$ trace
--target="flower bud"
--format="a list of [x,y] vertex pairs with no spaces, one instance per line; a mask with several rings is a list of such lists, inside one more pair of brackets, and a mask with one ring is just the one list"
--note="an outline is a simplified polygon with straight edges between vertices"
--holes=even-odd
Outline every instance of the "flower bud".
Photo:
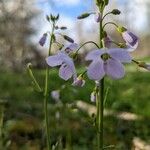
[[63,26],[59,28],[62,30],[66,30],[68,28],[64,26]]
[[81,14],[81,15],[76,18],[78,19],[83,19],[88,17],[92,14],[90,13],[85,13]]
[[113,9],[111,13],[115,15],[119,15],[121,12],[121,11],[117,9]]
[[97,92],[93,91],[90,96],[91,103],[92,102],[96,102],[96,93]]
[[50,17],[47,15],[46,14],[46,18],[48,22],[50,21]]
[[82,87],[85,85],[85,81],[82,76],[82,75],[82,74],[78,76],[80,77],[77,77],[74,81],[72,85]]
[[39,43],[42,47],[45,43],[47,38],[47,33],[44,33],[40,40],[39,39]]
[[96,13],[98,14],[95,14],[95,20],[97,23],[101,21],[102,18],[100,13]]
[[67,35],[63,35],[63,38],[69,42],[72,43],[74,43],[74,40],[68,36]]
[[110,0],[104,0],[105,6],[108,5],[109,1]]
[[60,91],[59,90],[55,90],[51,92],[51,96],[56,102],[60,100]]

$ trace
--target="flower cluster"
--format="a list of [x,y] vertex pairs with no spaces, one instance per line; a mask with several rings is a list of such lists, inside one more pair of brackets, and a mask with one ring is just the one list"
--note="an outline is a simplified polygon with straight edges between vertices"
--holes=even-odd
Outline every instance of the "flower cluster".
[[[132,60],[131,55],[130,57],[129,51],[133,50],[133,48],[135,49],[138,43],[138,39],[133,33],[125,31],[125,34],[123,31],[122,35],[124,39],[129,47],[125,48],[106,48],[96,49],[88,53],[85,59],[87,61],[92,61],[90,65],[87,68],[87,75],[91,80],[95,80],[99,81],[100,80],[106,75],[112,78],[113,79],[119,79],[123,77],[124,77],[125,73],[123,63],[130,63]],[[72,44],[65,46],[56,54],[47,58],[46,59],[47,64],[52,67],[59,66],[60,66],[59,73],[59,75],[62,79],[67,80],[73,77],[73,85],[82,87],[85,83],[83,76],[81,74],[78,78],[72,56],[74,55],[72,54],[76,54],[76,50],[78,49],[78,45],[76,43],[72,43]],[[107,35],[106,39],[107,37],[106,43],[110,43],[111,40],[110,40]]]

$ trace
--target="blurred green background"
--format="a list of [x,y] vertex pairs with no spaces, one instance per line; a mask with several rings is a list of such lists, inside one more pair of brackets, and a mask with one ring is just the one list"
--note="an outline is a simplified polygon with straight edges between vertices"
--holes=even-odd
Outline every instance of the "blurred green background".
[[[0,35],[1,33],[0,42],[0,130],[0,150],[45,150],[45,143],[44,122],[43,97],[42,93],[38,93],[33,87],[31,83],[32,82],[26,70],[26,64],[30,61],[33,65],[33,72],[42,88],[44,86],[45,68],[45,60],[48,44],[42,48],[38,45],[38,41],[42,34],[51,28],[47,22],[42,23],[45,18],[45,14],[50,12],[57,13],[59,7],[59,14],[62,11],[64,22],[72,29],[68,29],[68,34],[75,39],[79,44],[89,40],[88,36],[98,42],[98,37],[94,36],[97,32],[97,27],[92,21],[93,17],[85,23],[78,22],[72,23],[72,20],[75,20],[75,16],[65,16],[66,11],[63,7],[67,9],[68,5],[64,1],[60,6],[56,4],[61,1],[34,0],[30,1],[24,0],[0,0]],[[115,148],[110,147],[110,149],[125,150],[150,150],[150,76],[150,72],[139,68],[134,64],[130,64],[126,66],[126,76],[121,80],[112,80],[106,77],[106,87],[110,88],[105,106],[107,113],[104,120],[104,136],[105,146],[114,145]],[[60,90],[60,101],[56,102],[52,97],[49,97],[49,105],[50,130],[52,146],[56,145],[58,150],[92,150],[96,149],[96,131],[94,125],[94,112],[90,113],[95,103],[90,102],[90,94],[94,87],[94,83],[86,78],[86,83],[83,88],[73,87],[71,81],[65,82],[58,77],[58,69],[50,69],[50,79],[49,83],[50,89],[49,93],[54,90]],[[110,8],[118,8],[124,11],[119,18],[113,18],[114,21],[120,22],[136,33],[140,38],[140,43],[137,51],[131,55],[139,60],[150,62],[150,53],[149,48],[150,44],[149,17],[149,11],[150,1],[146,1],[134,0],[133,2],[117,0],[111,2]],[[77,62],[78,73],[81,73],[84,69],[80,64],[86,65],[82,57],[93,47],[85,46],[82,50]],[[77,11],[72,11],[77,15],[84,11],[90,10],[96,10],[92,0],[90,1],[86,0],[87,4],[82,8]],[[120,40],[116,32],[112,27],[107,29],[116,40]],[[69,4],[69,7],[73,10],[80,5],[81,1],[76,5]],[[53,52],[57,51],[57,46],[53,46]],[[133,15],[136,11],[139,17]],[[65,43],[62,39],[58,39],[60,42]],[[63,20],[59,22],[63,25]],[[94,24],[96,28],[91,28]],[[81,31],[83,31],[83,35],[80,35]],[[140,17],[141,13],[144,17]]]

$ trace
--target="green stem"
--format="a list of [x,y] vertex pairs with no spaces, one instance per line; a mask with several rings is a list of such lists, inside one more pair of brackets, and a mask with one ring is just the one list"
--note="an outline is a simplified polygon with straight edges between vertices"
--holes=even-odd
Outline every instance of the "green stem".
[[3,148],[3,125],[4,111],[4,106],[2,105],[0,105],[0,148]]
[[85,45],[90,43],[94,44],[98,49],[100,47],[97,45],[98,44],[92,41],[88,41],[84,43],[77,49],[76,53],[78,53],[79,50]]
[[104,29],[106,25],[111,24],[117,27],[118,29],[118,25],[116,23],[112,22],[108,22],[104,24],[102,28],[103,29]]
[[99,85],[99,89],[100,97],[99,95],[100,100],[99,98],[100,103],[99,108],[100,106],[99,110],[100,108],[99,122],[100,136],[100,150],[103,150],[103,125],[104,111],[104,77],[99,84],[101,85]]
[[[104,113],[103,115],[104,109],[104,78],[100,80],[99,83],[99,88],[98,93],[99,91],[99,96],[97,101],[100,101],[98,102],[97,111],[98,109],[97,116],[97,124],[98,122],[97,126],[98,125],[97,129],[98,127],[97,138],[97,146],[98,144],[97,150],[103,150],[103,121]],[[103,36],[103,24],[102,26],[103,20],[101,20],[99,24],[99,34],[100,48],[104,47],[103,46],[102,40]],[[102,17],[103,15],[103,10],[100,9],[100,8],[99,6],[99,11],[101,11]]]
[[[44,108],[45,122],[46,132],[47,142],[47,146],[48,150],[51,150],[50,134],[49,128],[49,124],[48,111],[48,105],[49,91],[49,85],[48,87],[49,81],[49,67],[47,66],[45,74],[45,82],[44,97]],[[52,35],[53,36],[55,24],[53,23],[51,35],[49,48],[48,55],[49,57],[50,55],[53,41]]]

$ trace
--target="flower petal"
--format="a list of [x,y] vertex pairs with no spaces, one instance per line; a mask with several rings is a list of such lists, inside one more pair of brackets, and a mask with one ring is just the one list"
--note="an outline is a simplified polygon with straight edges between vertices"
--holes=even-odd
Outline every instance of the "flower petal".
[[130,56],[128,51],[125,49],[117,48],[113,48],[108,50],[108,55],[109,53],[111,57],[120,61],[120,62],[129,63],[133,60],[132,59],[131,56]]
[[73,77],[74,81],[77,77],[76,71],[73,61],[68,55],[64,54],[63,57],[63,62],[69,67],[72,72]]
[[119,79],[123,77],[124,77],[125,73],[123,65],[120,63],[120,61],[113,59],[108,59],[105,63],[107,64],[104,64],[104,68],[107,75],[114,79]]
[[63,61],[61,57],[61,55],[57,54],[56,55],[47,57],[46,60],[47,64],[52,67],[61,65]]
[[78,47],[78,44],[76,43],[72,43],[68,45],[63,47],[62,50],[62,51],[66,51],[64,52],[68,53],[75,51]]
[[130,49],[130,51],[133,51],[137,48],[138,44],[138,37],[131,32],[127,31],[126,31],[122,33],[122,36],[124,40],[125,40],[127,45],[133,49]]
[[59,70],[59,75],[62,79],[67,80],[72,77],[73,73],[71,68],[69,68],[71,67],[65,64],[62,64]]
[[97,49],[95,50],[94,50],[88,53],[85,59],[88,60],[94,60],[98,58],[104,53],[104,49]]
[[90,79],[94,80],[98,80],[102,79],[105,74],[103,64],[104,64],[103,60],[99,59],[98,59],[94,61],[89,65],[88,69],[87,74],[89,78]]

